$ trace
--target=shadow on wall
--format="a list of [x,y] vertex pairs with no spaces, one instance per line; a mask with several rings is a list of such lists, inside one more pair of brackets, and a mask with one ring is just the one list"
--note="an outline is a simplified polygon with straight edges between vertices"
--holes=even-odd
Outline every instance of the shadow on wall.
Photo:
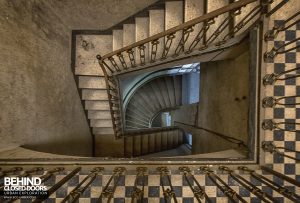
[[[22,145],[23,148],[32,150],[40,152],[51,153],[61,155],[80,156],[90,157],[92,154],[92,149],[91,144],[86,142],[82,142],[82,140],[77,140],[73,139],[72,142],[71,142],[67,140],[59,140],[55,142],[48,141],[43,143],[35,144],[30,144]],[[87,153],[83,154],[81,149],[79,149],[75,146],[81,146],[81,148],[86,149]]]

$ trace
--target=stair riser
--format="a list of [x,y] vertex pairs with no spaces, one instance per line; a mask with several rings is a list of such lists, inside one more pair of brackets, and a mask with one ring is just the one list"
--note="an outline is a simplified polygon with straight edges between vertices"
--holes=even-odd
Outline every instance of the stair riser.
[[79,79],[79,88],[83,88],[96,89],[106,89],[106,86],[104,77],[92,77],[84,76],[80,76]]
[[94,127],[93,130],[93,134],[97,135],[98,134],[102,134],[113,135],[114,133],[113,128],[100,128]]
[[83,90],[82,93],[82,99],[85,100],[106,100],[107,102],[108,98],[107,91],[105,90]]
[[108,101],[85,101],[85,106],[86,110],[110,110]]
[[91,119],[111,119],[111,116],[110,111],[88,111],[88,118]]
[[103,119],[99,120],[101,119],[95,120],[94,119],[90,121],[91,128],[92,127],[112,127],[112,121],[110,120],[105,120]]

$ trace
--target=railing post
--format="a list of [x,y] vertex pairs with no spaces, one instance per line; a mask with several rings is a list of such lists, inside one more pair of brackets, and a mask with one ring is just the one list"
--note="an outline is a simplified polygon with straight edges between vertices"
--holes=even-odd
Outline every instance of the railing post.
[[139,167],[136,169],[137,173],[136,178],[134,184],[134,188],[131,197],[131,203],[143,203],[144,195],[144,191],[146,174],[147,168],[145,167]]
[[256,173],[255,171],[243,166],[237,168],[242,171],[250,173],[251,176],[255,179],[259,181],[264,184],[270,188],[274,190],[285,197],[294,202],[299,202],[300,200],[300,196],[298,195],[286,188],[265,177],[262,175]]
[[[111,203],[110,202],[112,199],[118,183],[120,179],[122,174],[126,171],[126,168],[124,167],[116,167],[113,171],[113,173],[103,189],[97,201],[98,203],[102,203],[103,198],[107,198],[107,203]],[[111,187],[110,185],[113,180],[115,181]]]
[[85,191],[96,178],[98,174],[102,172],[105,169],[102,167],[97,167],[93,169],[92,169],[88,175],[70,192],[62,201],[62,203],[66,202],[70,202],[74,203],[75,202],[79,199],[81,194]]
[[173,199],[175,203],[178,203],[175,192],[174,191],[171,181],[169,173],[169,169],[168,171],[167,167],[158,167],[157,170],[160,174],[160,184],[162,188],[164,199],[165,203],[169,203]]
[[[201,201],[202,199],[204,203],[205,202],[206,199],[206,202],[211,203],[211,201],[210,199],[205,192],[205,191],[201,185],[200,187],[200,185],[196,178],[193,176],[189,167],[179,167],[179,171],[182,173],[184,178],[188,184],[198,202],[201,203]],[[193,186],[192,183],[195,182],[197,186]],[[205,200],[204,199],[205,197]]]

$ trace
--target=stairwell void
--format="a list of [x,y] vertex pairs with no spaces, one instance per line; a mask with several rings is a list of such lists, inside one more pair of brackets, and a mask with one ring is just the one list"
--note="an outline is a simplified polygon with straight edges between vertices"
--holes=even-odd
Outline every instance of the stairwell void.
[[[95,155],[102,157],[150,157],[156,153],[160,153],[159,157],[171,157],[170,153],[164,155],[160,152],[177,149],[186,144],[191,159],[197,159],[205,158],[208,153],[216,160],[235,159],[255,162],[257,157],[255,144],[257,139],[256,125],[257,107],[257,52],[259,45],[258,37],[260,29],[257,23],[264,5],[253,0],[248,0],[227,5],[219,5],[221,9],[214,10],[208,6],[204,12],[197,17],[191,20],[182,14],[183,8],[182,2],[166,2],[162,8],[150,7],[145,16],[134,16],[132,21],[125,21],[120,27],[113,27],[111,33],[88,34],[76,35],[76,56],[79,63],[75,70],[80,71],[78,83],[79,87],[83,92],[84,103],[93,133]],[[227,150],[233,151],[222,157],[213,156],[213,153]],[[93,60],[84,60],[96,56],[98,64]],[[86,43],[90,45],[91,49],[85,50]]]

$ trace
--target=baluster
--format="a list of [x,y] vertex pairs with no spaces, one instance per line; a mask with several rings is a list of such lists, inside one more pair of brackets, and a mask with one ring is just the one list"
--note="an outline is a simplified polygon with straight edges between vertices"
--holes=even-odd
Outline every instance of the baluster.
[[[107,203],[109,203],[113,197],[115,191],[117,186],[117,184],[120,180],[121,176],[126,170],[126,168],[124,167],[117,167],[113,170],[113,174],[112,175],[105,186],[97,201],[97,202],[102,203],[102,199],[105,198],[107,198]],[[115,181],[111,187],[110,185],[113,180]]]
[[297,38],[292,40],[286,43],[279,46],[280,47],[276,47],[274,46],[268,53],[268,51],[264,53],[264,59],[266,62],[270,59],[274,59],[278,54],[284,54],[291,51],[296,49],[300,47],[300,44],[297,45],[297,43],[294,47],[281,51],[279,50],[281,50],[287,46],[293,43],[295,43],[300,40],[300,37]]
[[199,43],[202,39],[204,41],[205,36],[207,32],[211,25],[215,23],[215,22],[214,18],[208,20],[203,22],[203,26],[202,27],[198,33],[195,38],[190,45],[187,51],[186,50],[186,54],[187,54],[191,53],[194,49]]
[[67,175],[57,183],[50,188],[47,192],[47,196],[39,196],[32,202],[37,203],[42,202],[51,196],[51,194],[52,194],[67,182],[77,174],[81,169],[81,167],[79,167],[75,169]]
[[276,81],[282,81],[290,79],[296,78],[300,76],[300,74],[296,74],[284,77],[285,78],[282,78],[280,77],[286,74],[300,69],[300,67],[298,67],[293,69],[292,69],[278,73],[266,74],[263,79],[263,84],[266,85],[271,85],[275,84]]
[[[201,199],[205,202],[206,199],[206,202],[211,203],[211,201],[205,192],[203,188],[202,190],[203,186],[202,188],[199,183],[194,176],[193,176],[189,167],[179,167],[179,171],[183,173],[184,178],[188,184],[194,195],[194,196],[197,200],[197,201],[201,203]],[[198,187],[192,186],[193,182],[195,182],[197,186]],[[190,180],[191,178],[192,180],[192,181]],[[205,200],[204,199],[205,197]]]
[[[227,172],[230,176],[232,178],[238,183],[248,190],[250,192],[256,196],[261,200],[265,202],[271,203],[272,202],[278,202],[272,196],[267,193],[264,192],[256,186],[249,181],[244,178],[238,174],[234,173],[234,171],[229,169],[229,168],[224,166],[220,166],[219,169],[222,171]],[[266,197],[270,200],[268,200],[264,197]]]
[[265,108],[271,107],[271,108],[277,105],[285,106],[298,105],[300,104],[300,103],[299,103],[295,101],[287,103],[283,103],[279,101],[287,99],[293,99],[299,97],[300,97],[300,95],[297,95],[293,96],[287,96],[275,98],[276,97],[265,97],[262,101],[262,106]]
[[0,179],[1,178],[2,178],[11,174],[15,175],[16,173],[21,171],[24,169],[21,167],[14,167],[14,168],[7,170],[5,170],[1,171]]
[[108,74],[107,70],[109,70],[109,75],[110,74],[112,74],[114,72],[107,64],[104,60],[103,61],[101,55],[97,55],[96,57],[101,68],[105,76],[105,74]]
[[[208,177],[223,193],[233,202],[238,202],[240,201],[244,203],[248,203],[238,194],[226,183],[218,176],[212,171],[207,167],[200,167],[200,170],[204,172]],[[218,183],[219,181],[221,184],[221,185]]]
[[70,192],[62,201],[62,203],[67,202],[72,202],[72,203],[77,201],[81,195],[90,185],[96,178],[98,174],[102,172],[105,169],[102,167],[97,167],[93,169],[92,169],[88,175]]
[[273,169],[270,168],[265,166],[261,166],[261,169],[270,173],[280,178],[281,179],[282,179],[296,186],[300,187],[300,182],[287,176],[283,174],[273,170]]
[[56,168],[55,168],[46,172],[46,174],[41,176],[40,177],[42,181],[42,183],[43,183],[50,179],[55,173],[58,173],[65,170],[64,169],[63,167],[58,167]]
[[[297,131],[296,126],[300,125],[300,123],[290,122],[277,122],[277,123],[275,122],[271,119],[265,119],[265,121],[264,119],[262,123],[262,127],[264,130],[268,130],[272,131],[275,130],[279,130],[291,132],[300,132],[300,130],[298,130]],[[286,125],[287,128],[283,128],[279,126],[282,125]]]
[[117,72],[120,72],[120,69],[114,58],[115,57],[109,57],[108,60],[109,60],[111,64]]
[[269,41],[273,40],[277,37],[280,32],[287,30],[291,27],[295,25],[299,22],[300,22],[300,19],[297,20],[289,25],[285,25],[288,23],[293,19],[297,17],[300,17],[300,11],[299,11],[286,20],[280,25],[274,25],[273,29],[268,31],[267,32],[264,36],[265,41]]
[[[29,170],[27,170],[17,176],[18,178],[27,177],[31,175],[44,170],[42,167],[37,167],[33,168]],[[0,190],[3,190],[4,186],[4,182],[0,184]],[[18,170],[15,170],[16,173]],[[18,168],[13,168],[16,169]]]
[[257,14],[260,14],[264,6],[258,5],[252,9],[245,17],[241,19],[241,21],[234,26],[232,30],[229,31],[219,43],[223,44],[224,43],[230,38],[235,36],[235,34],[248,24],[250,21],[254,19]]
[[[212,43],[226,28],[230,26],[231,20],[233,19],[240,14],[241,14],[241,8],[238,9],[232,12],[221,22],[219,26],[211,36],[207,39],[205,47],[206,46]],[[222,43],[223,45],[223,40],[219,42],[215,45],[220,46]]]
[[129,59],[131,64],[131,68],[136,67],[136,63],[133,49],[128,50],[126,51],[128,54]]
[[167,37],[167,39],[164,45],[164,47],[161,59],[163,60],[166,59],[169,52],[170,48],[172,45],[173,40],[176,36],[175,37],[175,33],[167,35],[166,39]]
[[175,55],[174,53],[173,57],[177,57],[180,53],[184,51],[184,46],[188,39],[189,39],[190,33],[194,31],[193,26],[192,27],[186,28],[183,30],[183,34],[178,44],[178,45],[175,50]]
[[266,141],[262,142],[262,149],[266,152],[268,152],[280,155],[281,156],[282,156],[295,160],[297,162],[299,162],[300,160],[295,157],[290,156],[285,154],[284,152],[280,152],[279,149],[284,149],[282,150],[291,152],[300,153],[300,151],[298,151],[284,147],[279,147],[275,146],[273,142],[269,141]]
[[145,65],[146,62],[145,53],[146,46],[144,44],[139,46],[138,46],[140,57],[140,65],[143,65],[141,66]]
[[117,56],[118,57],[121,64],[124,70],[125,69],[126,70],[128,68],[123,55],[122,53],[118,53]]
[[264,184],[270,188],[276,191],[287,198],[293,201],[294,202],[299,202],[300,200],[300,196],[292,192],[286,188],[265,177],[262,175],[256,173],[255,171],[248,168],[244,166],[240,166],[242,167],[238,167],[238,169],[243,171],[245,172],[249,172],[251,176],[252,177],[257,180]]
[[[139,167],[135,170],[137,170],[137,173],[135,181],[134,186],[133,192],[131,196],[131,203],[143,203],[144,192],[145,182],[145,178],[146,178],[145,174],[147,170],[147,168],[145,167]],[[139,184],[141,187],[140,189],[138,186]]]
[[150,63],[154,63],[156,60],[157,51],[158,47],[157,47],[159,43],[160,43],[158,39],[151,42],[151,56]]
[[[174,191],[171,181],[169,173],[169,170],[165,167],[158,167],[157,170],[159,171],[160,175],[160,184],[161,184],[164,197],[164,199],[165,203],[171,202],[172,198],[173,199],[175,203],[178,203],[175,192]],[[167,182],[167,184],[164,183]]]

